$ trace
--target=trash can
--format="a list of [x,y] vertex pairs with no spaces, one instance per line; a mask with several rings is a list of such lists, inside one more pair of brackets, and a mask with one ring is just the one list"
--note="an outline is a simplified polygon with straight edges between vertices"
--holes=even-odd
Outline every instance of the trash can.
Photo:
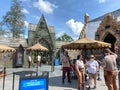
[[56,58],[54,64],[56,66],[60,64],[60,62],[58,58]]

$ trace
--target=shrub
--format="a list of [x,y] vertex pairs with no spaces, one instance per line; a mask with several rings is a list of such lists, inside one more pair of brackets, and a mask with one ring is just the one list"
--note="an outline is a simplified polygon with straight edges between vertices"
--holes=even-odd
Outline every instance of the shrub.
[[37,62],[37,58],[38,54],[37,52],[34,52],[33,62],[36,63]]
[[43,56],[41,62],[45,64],[46,62],[46,58],[44,57]]

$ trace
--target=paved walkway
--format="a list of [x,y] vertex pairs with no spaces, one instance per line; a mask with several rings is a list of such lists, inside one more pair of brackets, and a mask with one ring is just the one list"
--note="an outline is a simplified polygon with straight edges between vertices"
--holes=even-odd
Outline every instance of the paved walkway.
[[[61,66],[55,66],[55,71],[53,72],[51,72],[51,66],[47,65],[42,65],[42,66],[38,68],[38,74],[41,75],[42,71],[48,71],[49,73],[49,90],[77,90],[77,81],[76,79],[72,79],[72,83],[71,84],[67,83],[67,79],[65,82],[65,84],[62,84],[61,81],[61,74],[62,76]],[[13,90],[13,83],[12,85],[13,81],[13,72],[16,72],[15,79],[14,90],[20,90],[18,89],[19,87],[19,79],[20,75],[22,75],[27,72],[27,73],[32,72],[34,73],[37,69],[35,68],[7,68],[6,67],[7,75],[5,78],[5,85],[4,90]],[[107,90],[107,86],[106,88],[103,77],[103,71],[101,70],[100,72],[102,80],[103,81],[97,81],[97,86],[96,90]],[[1,78],[0,81],[0,90],[3,90],[3,78]]]

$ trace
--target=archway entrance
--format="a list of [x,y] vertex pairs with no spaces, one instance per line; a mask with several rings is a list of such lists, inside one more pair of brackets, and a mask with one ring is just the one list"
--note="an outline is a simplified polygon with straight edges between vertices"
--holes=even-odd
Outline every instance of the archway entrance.
[[114,53],[115,50],[114,50],[116,39],[113,35],[109,33],[106,37],[105,36],[104,42],[111,43],[112,46],[111,49]]

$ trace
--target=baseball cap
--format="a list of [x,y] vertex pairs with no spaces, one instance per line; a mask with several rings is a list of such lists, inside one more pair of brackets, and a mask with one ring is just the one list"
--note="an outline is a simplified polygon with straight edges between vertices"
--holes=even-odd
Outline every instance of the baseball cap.
[[95,58],[94,55],[90,55],[90,58]]

